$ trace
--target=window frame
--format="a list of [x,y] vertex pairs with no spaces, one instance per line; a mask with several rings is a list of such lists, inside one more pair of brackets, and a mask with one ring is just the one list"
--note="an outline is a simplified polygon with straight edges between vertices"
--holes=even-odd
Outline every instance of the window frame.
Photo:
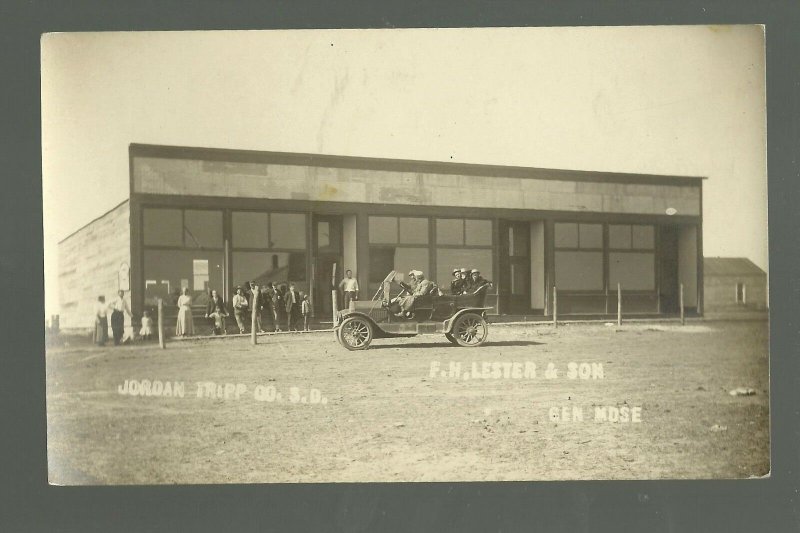
[[[234,209],[230,209],[230,247],[231,251],[273,252],[292,253],[304,252],[307,256],[310,253],[308,239],[308,219],[307,212],[279,210],[274,210]],[[237,246],[235,242],[233,222],[234,213],[259,213],[268,215],[267,232],[267,244],[272,242],[272,233],[273,229],[272,214],[291,214],[303,216],[304,232],[304,246],[300,248],[270,247],[266,246],[262,247],[253,247]]]
[[[225,220],[225,210],[216,208],[197,208],[162,206],[144,206],[142,209],[142,220],[141,225],[142,231],[141,240],[143,249],[170,250],[186,250],[209,251],[224,251],[225,234],[224,230]],[[195,211],[216,212],[221,214],[222,226],[221,230],[222,236],[222,243],[219,247],[197,246],[186,246],[186,231],[185,226],[186,220],[185,211]],[[145,229],[146,224],[145,219],[147,212],[152,210],[171,211],[179,211],[181,215],[181,245],[149,244],[146,241],[147,237]]]

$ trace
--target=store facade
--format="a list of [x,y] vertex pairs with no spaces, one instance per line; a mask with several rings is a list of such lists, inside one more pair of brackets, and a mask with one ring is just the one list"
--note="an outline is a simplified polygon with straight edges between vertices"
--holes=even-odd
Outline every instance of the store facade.
[[686,311],[702,313],[702,194],[702,179],[695,178],[301,154],[143,145],[130,145],[130,195],[127,213],[129,222],[130,296],[135,315],[162,298],[169,305],[184,286],[189,288],[198,307],[204,306],[210,289],[218,290],[228,302],[237,286],[248,282],[293,282],[311,297],[317,317],[331,316],[331,274],[335,263],[338,281],[345,270],[352,270],[360,285],[362,299],[371,297],[389,270],[420,269],[443,287],[449,287],[453,267],[478,268],[496,287],[490,302],[496,313],[532,316],[551,315],[553,287],[558,287],[558,315],[600,315],[616,311],[617,283],[621,286],[626,313],[663,314],[678,313],[679,289],[682,284]]

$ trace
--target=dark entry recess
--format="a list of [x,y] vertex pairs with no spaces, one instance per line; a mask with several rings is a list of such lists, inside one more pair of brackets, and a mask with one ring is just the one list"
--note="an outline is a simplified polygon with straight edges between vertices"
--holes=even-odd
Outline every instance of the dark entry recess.
[[343,258],[342,253],[343,246],[342,227],[342,216],[315,215],[313,219],[314,271],[314,299],[312,303],[317,317],[332,317],[331,289],[332,273],[333,265],[337,264],[336,279],[337,283],[342,277],[344,273],[341,271]]
[[503,314],[524,314],[529,313],[531,308],[530,301],[531,262],[530,255],[530,222],[508,221],[500,220],[500,270],[499,281],[500,306]]

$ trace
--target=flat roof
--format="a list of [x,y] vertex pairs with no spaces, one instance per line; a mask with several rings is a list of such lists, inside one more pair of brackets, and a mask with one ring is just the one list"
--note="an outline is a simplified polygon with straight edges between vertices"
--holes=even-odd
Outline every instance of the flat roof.
[[157,145],[132,143],[129,147],[130,158],[145,157],[183,159],[194,159],[212,161],[290,165],[384,171],[502,177],[570,181],[602,181],[627,183],[700,186],[707,177],[574,170],[450,162],[365,157],[302,153]]

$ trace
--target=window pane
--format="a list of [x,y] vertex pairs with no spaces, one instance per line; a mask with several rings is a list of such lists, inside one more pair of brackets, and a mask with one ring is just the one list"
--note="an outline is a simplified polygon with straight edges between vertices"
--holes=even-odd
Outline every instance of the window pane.
[[306,215],[298,213],[270,213],[270,237],[271,239],[270,248],[279,248],[305,250],[306,246]]
[[256,212],[232,212],[232,228],[233,246],[240,248],[267,248],[269,239],[268,236],[268,226],[269,214]]
[[439,244],[464,245],[464,219],[437,219],[436,224],[436,235],[437,243]]
[[609,247],[612,249],[631,249],[631,225],[609,225]]
[[580,249],[595,248],[603,248],[602,225],[600,224],[579,224],[580,240]]
[[398,240],[398,229],[396,217],[387,217],[369,216],[369,243],[376,243],[396,244]]
[[512,256],[524,257],[528,255],[529,243],[529,236],[524,227],[514,226],[509,226],[509,255]]
[[455,268],[466,268],[470,270],[476,268],[480,271],[482,276],[489,280],[493,280],[492,263],[492,251],[488,249],[471,249],[465,248],[459,249],[441,248],[436,251],[437,270],[435,280],[446,294],[449,290],[453,276],[451,271]]
[[395,249],[387,247],[371,247],[369,253],[370,265],[369,276],[370,282],[382,282],[385,277],[394,269],[394,261]]
[[603,252],[565,251],[557,251],[555,255],[555,279],[556,285],[559,290],[603,290]]
[[330,226],[329,222],[322,221],[317,224],[318,246],[320,248],[324,248],[330,246]]
[[370,247],[370,277],[369,292],[374,293],[382,281],[390,271],[394,270],[401,274],[403,280],[408,281],[408,272],[413,269],[420,270],[430,279],[429,264],[429,251],[427,247]]
[[336,221],[327,221],[321,220],[317,222],[317,251],[323,253],[336,253],[340,252],[342,243],[341,224]]
[[302,252],[233,252],[232,257],[233,287],[243,285],[251,280],[260,286],[270,281],[276,284],[282,283],[297,282],[298,290],[307,290],[306,277],[306,254]]
[[184,245],[188,248],[220,248],[223,246],[222,227],[222,211],[192,210],[185,210],[184,215]]
[[159,209],[145,208],[143,214],[143,221],[144,245],[183,246],[182,233],[182,214],[180,210],[174,209]]
[[466,245],[488,246],[492,246],[492,222],[489,220],[474,220],[468,219],[465,221],[466,239]]
[[609,278],[610,288],[616,289],[618,282],[624,290],[655,290],[655,280],[654,253],[609,253]]
[[401,217],[399,220],[400,238],[400,242],[406,244],[428,244],[428,218],[409,218]]
[[420,270],[430,279],[429,265],[430,265],[428,247],[424,248],[396,248],[395,252],[394,269],[405,275],[412,269]]
[[555,246],[558,248],[578,248],[578,224],[574,223],[555,223]]
[[223,252],[211,251],[169,250],[144,250],[144,276],[147,281],[145,289],[145,306],[157,306],[156,298],[163,298],[169,314],[176,314],[178,309],[171,309],[176,303],[182,287],[189,287],[193,300],[193,305],[203,305],[207,303],[210,290],[215,289],[221,292],[223,280]]
[[633,248],[642,249],[654,249],[654,227],[647,225],[634,225],[632,228],[632,242]]

